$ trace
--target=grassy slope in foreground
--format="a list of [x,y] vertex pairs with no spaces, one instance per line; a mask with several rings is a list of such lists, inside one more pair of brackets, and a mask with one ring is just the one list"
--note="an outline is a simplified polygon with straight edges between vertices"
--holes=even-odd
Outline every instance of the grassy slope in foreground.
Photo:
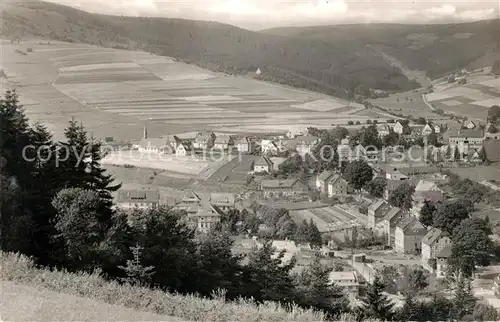
[[[259,305],[243,300],[236,302],[225,302],[222,296],[217,296],[213,299],[200,298],[192,295],[180,295],[168,293],[159,290],[120,284],[113,281],[106,281],[97,274],[75,273],[39,268],[35,267],[33,261],[22,255],[0,252],[0,274],[1,280],[62,293],[79,296],[113,305],[121,305],[139,311],[149,312],[163,316],[171,316],[190,321],[325,321],[324,316],[320,313],[294,307],[289,313],[277,303],[267,303]],[[355,321],[352,316],[347,315],[342,318],[342,321]]]

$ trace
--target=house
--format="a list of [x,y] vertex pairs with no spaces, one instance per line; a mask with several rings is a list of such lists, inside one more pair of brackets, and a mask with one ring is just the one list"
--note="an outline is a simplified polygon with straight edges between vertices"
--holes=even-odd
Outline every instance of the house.
[[316,180],[316,189],[320,191],[320,192],[324,192],[327,191],[328,188],[327,187],[328,181],[335,176],[335,173],[333,171],[329,171],[325,170],[320,174],[317,175]]
[[396,207],[392,207],[385,215],[381,221],[376,227],[375,229],[378,233],[387,235],[387,241],[389,246],[393,244],[393,240],[391,240],[395,238],[395,229],[398,222],[404,218],[405,214],[400,208]]
[[327,181],[327,187],[328,197],[339,196],[345,196],[354,193],[354,189],[353,188],[341,175],[337,174],[336,174]]
[[396,180],[394,181],[403,180],[407,180],[408,178],[408,176],[402,173],[396,168],[388,168],[390,169],[386,169],[385,174],[386,180]]
[[273,155],[274,155],[278,154],[279,150],[278,145],[272,140],[271,140],[266,139],[261,141],[261,150],[262,154]]
[[480,129],[462,129],[454,133],[450,133],[448,141],[449,141],[449,145],[453,146],[457,146],[458,148],[462,150],[467,147],[474,148],[481,148],[485,140],[484,130]]
[[390,134],[392,130],[388,124],[381,124],[377,126],[378,133],[381,138]]
[[244,137],[242,138],[236,142],[236,144],[238,152],[243,153],[251,153],[252,151],[252,144],[251,140],[247,137]]
[[450,258],[451,254],[451,245],[446,245],[436,256],[436,277],[439,279],[445,278],[446,276],[448,265],[448,259]]
[[490,162],[500,162],[500,141],[498,140],[490,140],[484,142],[483,147],[486,157],[486,159]]
[[301,155],[311,154],[313,148],[321,141],[318,137],[310,135],[306,135],[304,136],[300,136],[296,138],[297,144],[296,151]]
[[168,154],[173,154],[175,150],[175,140],[172,139],[172,137],[161,137],[157,138],[143,138],[138,144],[138,151],[142,153],[147,153]]
[[415,192],[413,196],[413,200],[415,204],[423,204],[425,200],[435,203],[440,202],[444,200],[444,196],[443,191],[439,188],[435,182],[426,180],[419,180],[419,181],[415,188]]
[[213,148],[215,149],[224,150],[228,150],[230,146],[234,145],[233,144],[233,141],[231,137],[228,135],[217,135],[214,141]]
[[189,143],[183,141],[176,137],[175,136],[176,145],[175,152],[176,156],[186,156],[188,153],[190,149],[190,147]]
[[220,223],[221,219],[221,215],[215,211],[211,211],[206,209],[202,207],[190,207],[188,212],[187,221],[188,226],[201,232],[207,233],[214,228]]
[[214,142],[215,138],[215,134],[212,132],[198,132],[193,143],[193,148],[196,149],[209,149],[213,147]]
[[430,271],[434,271],[436,268],[430,261],[435,260],[437,255],[441,250],[447,246],[451,245],[451,240],[449,234],[437,228],[433,228],[429,230],[422,240],[422,246],[421,263],[423,267]]
[[395,248],[396,252],[403,253],[420,253],[421,249],[422,241],[427,232],[426,228],[422,225],[418,219],[412,216],[408,216],[397,223],[395,231]]
[[480,150],[484,148],[482,147],[479,149],[474,148],[468,149],[467,148],[467,153],[466,158],[467,162],[474,163],[480,163],[484,160],[481,159]]
[[286,196],[304,194],[308,193],[309,188],[306,184],[301,181],[297,179],[289,179],[285,180],[265,180],[261,181],[261,189],[264,195],[267,196],[285,195]]
[[360,286],[360,282],[357,275],[356,271],[333,271],[329,273],[328,281],[328,285],[335,285],[344,288],[348,294],[355,296],[359,296]]
[[[202,197],[193,191],[190,191],[183,199],[180,203],[175,206],[174,209],[181,210],[185,210],[187,214],[187,225],[193,229],[206,233],[215,227],[221,221],[221,209],[217,206],[211,204],[212,196],[204,196]],[[229,197],[227,202],[221,202],[222,206],[232,203]],[[220,198],[216,195],[213,201],[224,200],[224,198]]]
[[286,240],[273,240],[272,243],[272,247],[274,247],[277,252],[286,251],[284,252],[290,253],[295,255],[296,254],[301,251],[300,250],[300,246],[299,248],[294,241]]
[[408,124],[403,124],[402,122],[398,121],[397,121],[394,126],[393,129],[394,132],[400,135],[404,135],[412,133],[411,132],[411,130]]
[[125,210],[131,210],[136,208],[141,209],[153,208],[158,206],[160,202],[160,194],[158,189],[120,189],[118,191],[116,204],[118,208]]
[[211,193],[209,197],[209,203],[214,206],[225,212],[226,212],[231,209],[235,209],[235,195],[231,193]]
[[270,158],[268,156],[264,155],[254,162],[253,167],[253,172],[256,173],[262,173],[266,172],[269,173],[274,169],[274,165]]
[[440,134],[441,132],[441,128],[439,125],[435,124],[427,123],[422,129],[421,133],[423,136],[427,136],[431,134],[431,133]]
[[256,71],[256,75],[261,75],[261,73],[262,73],[260,68],[259,67]]
[[475,129],[477,127],[475,123],[472,121],[470,120],[468,121],[464,124],[467,129]]
[[368,207],[368,227],[372,229],[375,229],[377,221],[379,220],[385,215],[389,208],[389,206],[385,201],[380,199],[373,203]]

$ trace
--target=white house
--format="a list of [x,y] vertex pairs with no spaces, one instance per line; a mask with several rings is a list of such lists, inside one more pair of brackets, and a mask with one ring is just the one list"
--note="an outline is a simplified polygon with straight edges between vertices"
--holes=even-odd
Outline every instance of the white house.
[[421,263],[423,267],[432,272],[437,268],[432,266],[430,262],[431,259],[435,260],[437,255],[447,246],[451,245],[451,240],[449,234],[437,228],[431,228],[422,240],[422,244]]
[[263,154],[272,155],[276,155],[278,152],[278,146],[273,140],[263,139],[265,140],[261,140],[261,151]]
[[410,216],[403,219],[396,224],[395,235],[395,248],[396,252],[401,253],[419,253],[421,249],[422,243],[422,239],[426,234],[427,231],[417,218]]
[[248,153],[252,152],[252,144],[249,138],[247,137],[242,137],[237,143],[237,148],[238,152],[244,153]]
[[408,176],[400,172],[398,169],[394,168],[389,168],[391,169],[386,170],[386,180],[407,180],[408,178]]
[[477,127],[475,123],[472,121],[470,120],[465,123],[465,127],[468,129],[475,129]]
[[160,194],[158,189],[120,189],[118,191],[116,204],[118,208],[125,210],[130,210],[136,208],[140,209],[153,208],[158,206],[160,202]]
[[313,148],[320,142],[320,138],[311,135],[308,135],[304,136],[300,136],[296,138],[297,142],[297,152],[301,155],[309,154],[311,153]]
[[256,72],[256,75],[261,75],[261,73],[262,73],[260,68],[258,68]]
[[396,122],[393,128],[393,131],[398,134],[403,134],[404,128],[404,127],[401,123],[401,122],[397,121],[399,122]]
[[327,191],[327,185],[329,180],[335,176],[335,174],[333,171],[329,171],[325,170],[320,174],[317,175],[316,182],[316,188],[321,192],[323,192]]
[[213,148],[223,150],[228,150],[229,148],[233,143],[233,142],[230,136],[228,135],[219,135],[215,137]]
[[185,156],[187,155],[189,150],[189,146],[187,144],[183,143],[178,143],[175,152],[176,156]]
[[377,130],[378,130],[379,137],[383,137],[389,135],[391,130],[390,126],[387,124],[381,124],[377,126]]
[[441,128],[439,125],[435,124],[427,123],[422,129],[422,134],[423,136],[427,136],[432,133],[440,134],[442,129]]

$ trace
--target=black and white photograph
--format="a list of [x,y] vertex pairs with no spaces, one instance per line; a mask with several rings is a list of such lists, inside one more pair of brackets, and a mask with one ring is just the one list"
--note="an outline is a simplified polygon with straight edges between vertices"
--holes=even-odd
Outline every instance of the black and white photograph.
[[345,321],[349,322],[416,321],[500,321],[500,0],[3,0],[0,9],[0,321],[195,321],[288,322]]

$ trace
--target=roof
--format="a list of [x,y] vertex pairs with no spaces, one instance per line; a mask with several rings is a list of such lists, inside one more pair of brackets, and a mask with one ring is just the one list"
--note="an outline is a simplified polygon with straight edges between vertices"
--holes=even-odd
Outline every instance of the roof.
[[118,197],[117,199],[118,203],[133,203],[137,202],[146,203],[150,203],[159,202],[160,198],[159,190],[155,189],[120,189],[118,192]]
[[388,191],[392,191],[396,189],[401,185],[404,184],[415,185],[416,181],[415,179],[408,179],[404,180],[386,180],[387,184],[387,189]]
[[347,182],[344,178],[343,179],[341,175],[337,174],[336,174],[328,180],[328,184],[331,185],[332,185],[338,182],[343,182],[347,183]]
[[301,144],[314,144],[318,142],[319,140],[319,138],[315,136],[310,135],[306,135],[304,136],[299,136],[296,138],[298,143]]
[[426,244],[431,245],[438,241],[440,238],[448,236],[448,233],[445,232],[438,228],[432,228],[424,237],[421,242]]
[[228,193],[211,193],[210,196],[210,202],[217,205],[225,205],[223,204],[230,205],[234,205],[235,203],[235,198],[234,194]]
[[436,183],[432,181],[420,180],[417,185],[415,189],[416,192],[435,191],[441,191],[438,187]]
[[462,129],[458,131],[450,134],[450,138],[464,138],[462,137],[471,138],[484,138],[484,131],[481,129]]
[[392,219],[401,212],[401,209],[397,207],[392,207],[386,214],[384,217],[384,220],[390,220]]
[[220,214],[216,212],[212,212],[202,207],[198,207],[198,211],[195,213],[191,213],[187,215],[190,217],[219,217],[220,215]]
[[248,137],[244,137],[242,138],[236,142],[238,143],[236,144],[250,144],[250,141]]
[[318,180],[321,181],[325,181],[329,179],[336,174],[332,171],[329,171],[325,170],[318,176]]
[[485,150],[486,158],[491,162],[495,162],[500,161],[500,140],[488,140],[483,143],[483,147]]
[[355,271],[331,271],[329,275],[329,282],[332,283],[336,281],[350,281],[352,280],[357,281],[357,275]]
[[255,161],[254,165],[264,165],[270,167],[272,167],[273,163],[267,156],[262,156],[256,161]]
[[294,186],[300,180],[296,179],[287,179],[285,180],[263,180],[262,179],[261,184],[263,188],[290,188]]
[[215,143],[229,143],[231,141],[231,137],[228,135],[217,135],[215,139]]
[[381,207],[385,205],[387,203],[383,200],[381,199],[371,204],[368,208],[368,210],[376,211],[377,210]]
[[138,145],[142,147],[158,147],[156,148],[171,146],[171,143],[175,142],[170,138],[171,137],[160,137],[156,138],[152,138],[142,139],[141,140]]
[[272,247],[276,248],[276,250],[281,251],[281,250],[292,251],[298,251],[299,248],[297,246],[294,241],[282,240],[274,240],[272,243]]
[[214,133],[212,132],[198,132],[196,136],[195,141],[199,141],[204,142],[209,140],[213,137]]
[[435,256],[438,258],[449,258],[451,255],[451,245],[447,245]]
[[412,230],[416,233],[421,230],[425,230],[425,228],[416,217],[412,216],[411,216],[404,218],[396,224],[396,227],[402,229],[404,233],[408,233],[412,231]]

